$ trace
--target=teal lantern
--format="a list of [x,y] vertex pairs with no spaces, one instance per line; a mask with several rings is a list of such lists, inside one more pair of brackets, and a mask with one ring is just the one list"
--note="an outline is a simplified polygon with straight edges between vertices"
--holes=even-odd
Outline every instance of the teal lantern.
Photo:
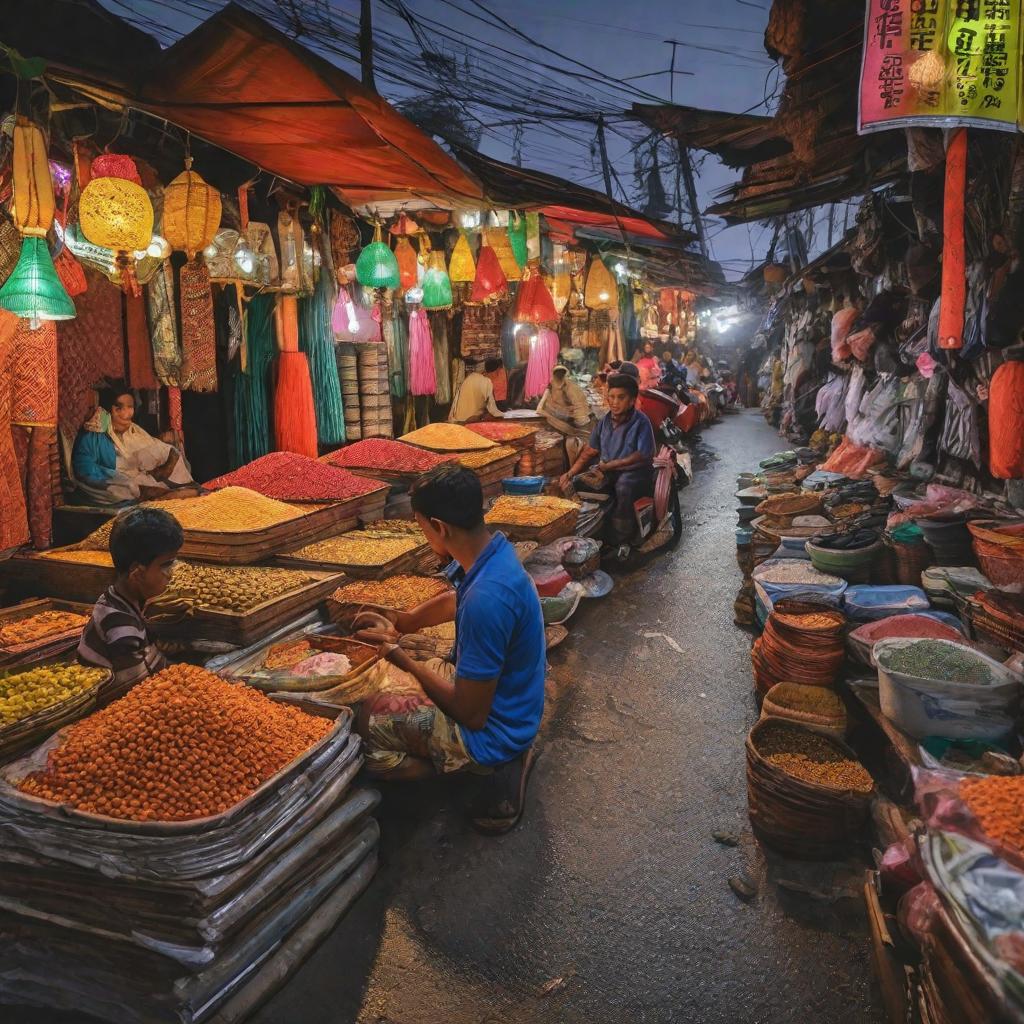
[[379,223],[375,229],[373,241],[362,250],[356,262],[356,279],[363,287],[388,289],[398,288],[400,284],[400,274],[398,262],[390,247],[381,240],[381,231]]
[[512,211],[509,216],[507,231],[514,257],[520,268],[525,268],[528,261],[527,221],[525,216],[517,211]]
[[76,314],[74,303],[65,290],[56,272],[45,238],[38,236],[24,236],[20,257],[15,268],[0,290],[0,307],[23,319],[29,320],[32,329],[37,329],[41,320],[65,320],[74,318]]
[[430,258],[430,264],[424,275],[422,283],[423,305],[424,309],[451,309],[453,302],[451,280],[445,268],[443,254],[437,251],[433,251]]

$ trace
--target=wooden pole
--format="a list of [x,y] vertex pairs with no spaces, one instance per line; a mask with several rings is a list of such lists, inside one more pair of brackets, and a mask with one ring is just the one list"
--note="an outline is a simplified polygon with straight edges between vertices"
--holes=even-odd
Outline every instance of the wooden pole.
[[362,84],[372,90],[376,91],[374,72],[372,16],[373,10],[373,0],[360,0],[360,14],[359,43],[361,66],[361,76]]
[[943,248],[941,294],[938,344],[941,349],[954,350],[962,349],[966,300],[965,215],[966,174],[967,160],[967,128],[957,128],[951,135],[946,154],[943,229]]

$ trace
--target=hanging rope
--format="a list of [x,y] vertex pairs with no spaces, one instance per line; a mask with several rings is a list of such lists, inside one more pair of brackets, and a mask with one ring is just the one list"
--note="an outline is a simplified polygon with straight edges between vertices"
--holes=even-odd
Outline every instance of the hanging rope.
[[345,442],[344,414],[330,319],[334,298],[334,288],[329,274],[322,270],[313,294],[299,301],[299,350],[307,355],[313,384],[314,402],[319,440],[322,445],[339,445]]
[[246,319],[246,337],[248,352],[247,371],[243,372],[237,362],[234,369],[234,423],[236,468],[269,453],[271,444],[268,386],[269,370],[276,352],[273,327],[274,317],[274,299],[271,294],[255,295],[249,304]]

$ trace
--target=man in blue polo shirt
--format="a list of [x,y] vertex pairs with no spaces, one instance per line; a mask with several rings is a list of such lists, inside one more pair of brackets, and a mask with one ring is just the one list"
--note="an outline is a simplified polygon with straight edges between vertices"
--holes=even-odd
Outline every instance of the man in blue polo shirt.
[[357,727],[365,740],[368,769],[382,778],[410,780],[462,770],[493,769],[472,821],[480,830],[494,834],[510,830],[522,816],[525,789],[534,757],[533,745],[543,712],[546,659],[543,618],[536,589],[504,535],[491,535],[484,523],[481,485],[475,473],[450,463],[420,477],[409,491],[415,518],[435,553],[458,564],[451,577],[455,589],[408,612],[385,612],[400,635],[454,620],[456,627],[454,662],[414,660],[392,641],[381,648],[387,659],[419,681],[423,694],[384,694],[364,704],[357,718]]
[[[636,527],[634,504],[640,498],[654,496],[653,462],[655,441],[650,418],[635,408],[639,387],[636,378],[628,374],[619,374],[609,377],[606,400],[610,411],[594,426],[588,445],[581,452],[567,473],[561,477],[560,483],[566,494],[578,488],[609,493],[614,499],[608,540],[619,545],[627,545],[634,535]],[[596,461],[588,473],[583,472]]]

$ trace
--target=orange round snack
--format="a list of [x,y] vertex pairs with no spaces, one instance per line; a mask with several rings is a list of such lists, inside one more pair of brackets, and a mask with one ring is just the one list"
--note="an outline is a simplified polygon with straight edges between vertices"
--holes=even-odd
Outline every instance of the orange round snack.
[[25,778],[18,787],[27,794],[71,806],[85,812],[138,821],[181,821],[219,814],[233,807],[329,733],[334,722],[271,701],[260,692],[227,682],[199,667],[181,664],[170,667],[135,687],[124,697],[72,726],[61,744],[50,753],[46,768]]

